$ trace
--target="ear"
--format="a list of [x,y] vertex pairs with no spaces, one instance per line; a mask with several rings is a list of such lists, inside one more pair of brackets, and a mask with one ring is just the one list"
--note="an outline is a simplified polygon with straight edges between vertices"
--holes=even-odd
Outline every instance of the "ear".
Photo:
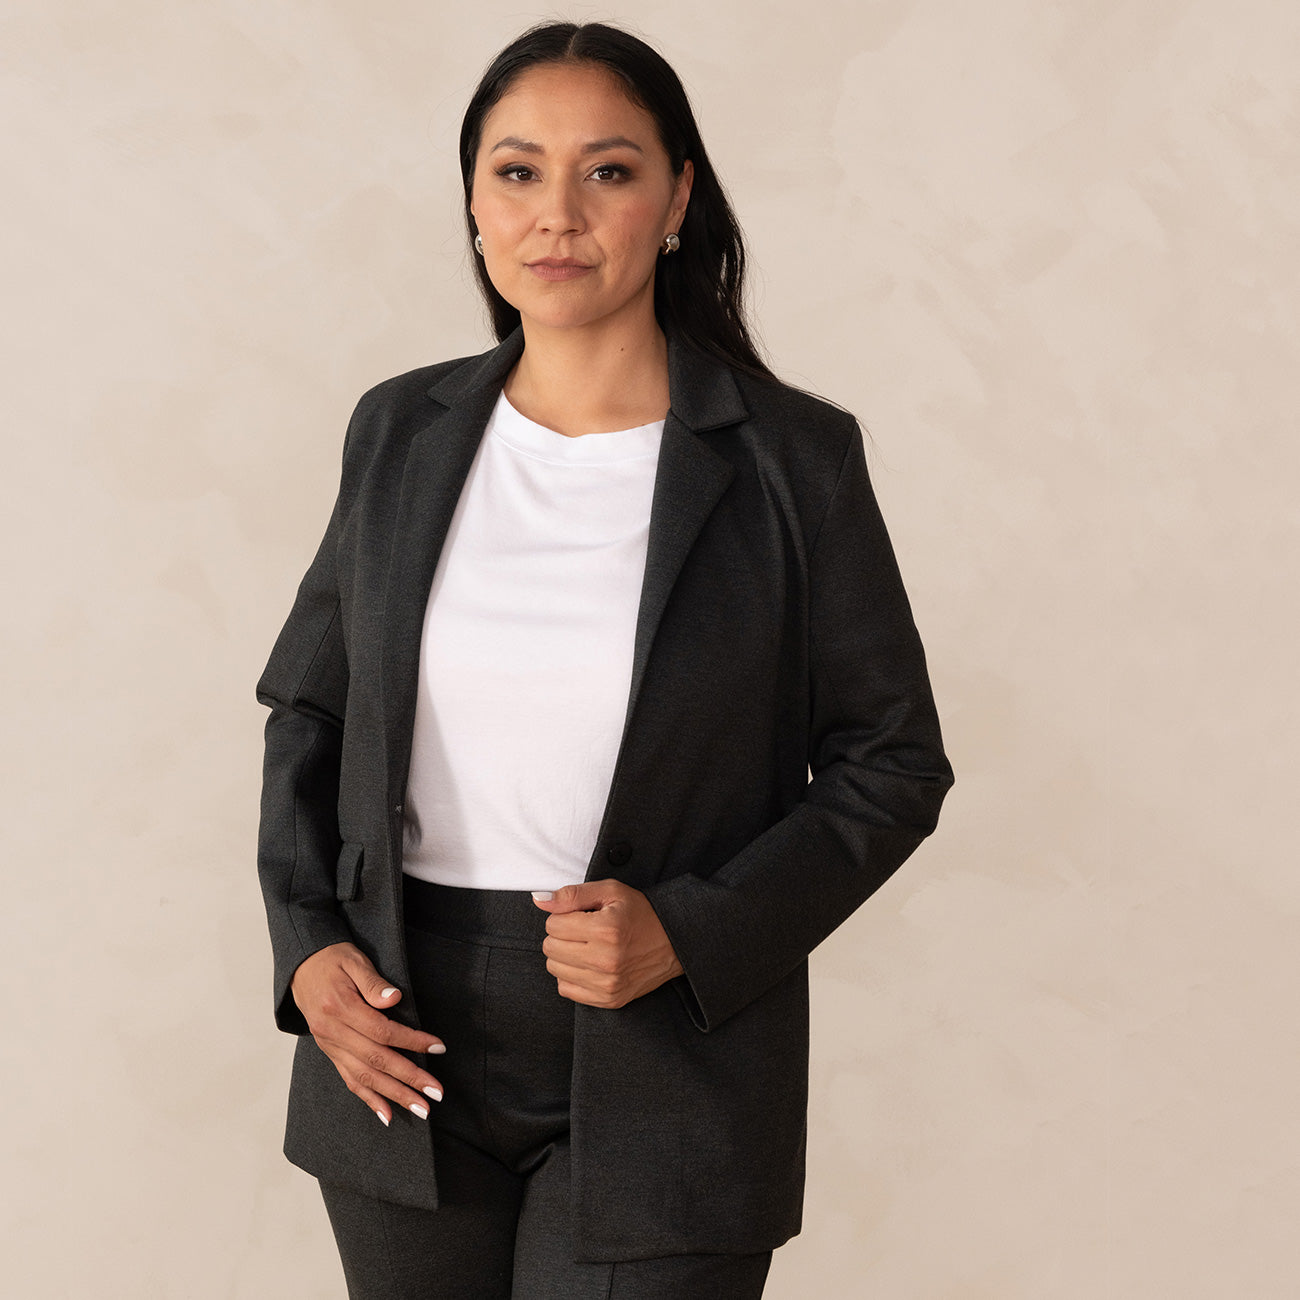
[[676,180],[672,210],[679,220],[684,214],[687,207],[693,183],[693,162],[688,158],[683,162],[683,170]]

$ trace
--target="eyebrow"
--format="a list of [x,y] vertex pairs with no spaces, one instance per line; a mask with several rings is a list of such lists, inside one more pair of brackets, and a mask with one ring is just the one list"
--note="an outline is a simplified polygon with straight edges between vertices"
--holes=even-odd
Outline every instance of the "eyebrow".
[[[582,149],[583,154],[588,155],[619,147],[631,149],[639,153],[644,153],[643,149],[633,141],[623,136],[611,136],[589,142]],[[541,154],[546,152],[541,144],[514,136],[506,136],[497,142],[490,152],[495,152],[502,149],[510,149],[520,152],[532,154]]]

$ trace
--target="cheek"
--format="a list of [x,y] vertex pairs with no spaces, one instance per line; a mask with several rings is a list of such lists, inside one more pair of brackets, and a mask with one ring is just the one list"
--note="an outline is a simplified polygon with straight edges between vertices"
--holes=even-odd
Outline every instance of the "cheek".
[[481,187],[476,185],[471,191],[471,204],[475,219],[481,229],[487,227],[506,229],[518,223],[523,205],[518,200],[518,196],[503,191],[500,185],[491,183],[492,178]]
[[657,235],[666,218],[666,206],[659,198],[647,198],[643,201],[634,205],[632,211],[635,224],[653,240]]
[[663,205],[648,200],[644,202],[625,206],[611,222],[611,233],[622,254],[631,261],[652,263],[657,255],[665,219]]
[[480,228],[499,228],[506,224],[508,210],[499,202],[490,197],[475,199],[474,208],[475,218]]

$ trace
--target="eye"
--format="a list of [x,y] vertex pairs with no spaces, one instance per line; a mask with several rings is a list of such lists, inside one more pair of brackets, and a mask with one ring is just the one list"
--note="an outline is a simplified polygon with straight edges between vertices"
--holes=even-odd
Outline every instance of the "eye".
[[606,183],[618,181],[628,178],[631,173],[625,165],[611,163],[609,164],[601,164],[592,171],[591,175]]
[[[532,176],[532,169],[522,164],[510,164],[496,170],[497,175],[510,180],[526,180]],[[519,173],[524,174],[519,177]]]

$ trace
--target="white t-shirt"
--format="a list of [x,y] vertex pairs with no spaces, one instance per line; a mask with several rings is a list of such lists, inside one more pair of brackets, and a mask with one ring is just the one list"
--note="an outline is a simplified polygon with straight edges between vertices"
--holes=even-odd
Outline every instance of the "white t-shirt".
[[403,871],[431,882],[470,888],[548,890],[584,880],[606,803],[628,703],[637,612],[645,565],[650,509],[664,421],[609,433],[569,437],[531,421],[514,409],[502,393],[491,414],[451,521],[426,605],[410,770],[404,806]]

